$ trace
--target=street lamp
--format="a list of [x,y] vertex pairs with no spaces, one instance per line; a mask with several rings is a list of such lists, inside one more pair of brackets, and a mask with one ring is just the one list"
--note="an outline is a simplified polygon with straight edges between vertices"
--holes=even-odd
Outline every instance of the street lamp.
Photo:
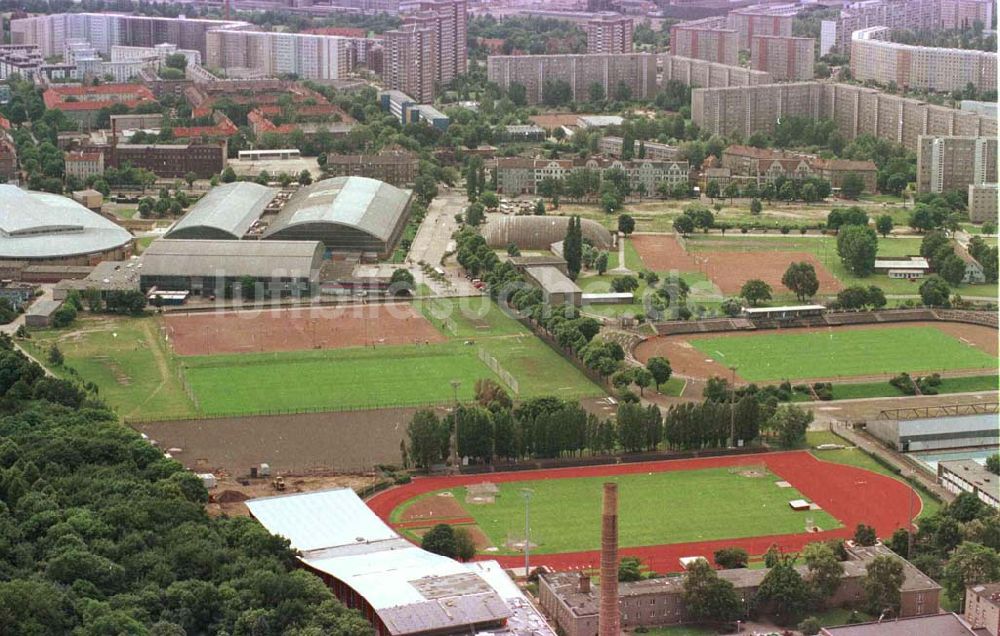
[[530,570],[530,503],[533,492],[531,489],[523,488],[521,494],[525,502],[525,536],[524,540],[525,570],[525,579],[529,578]]
[[459,428],[458,409],[459,405],[458,394],[458,390],[461,384],[460,380],[454,379],[450,381],[450,383],[453,389],[455,401],[455,407],[453,411],[454,433],[454,451],[453,458],[455,469],[460,472],[459,463],[460,462],[459,457],[458,445],[459,441]]
[[734,365],[729,367],[732,373],[732,377],[730,391],[731,395],[730,404],[731,444],[731,448],[736,448],[735,427],[735,408],[736,404],[735,399],[735,382],[737,367],[738,366]]

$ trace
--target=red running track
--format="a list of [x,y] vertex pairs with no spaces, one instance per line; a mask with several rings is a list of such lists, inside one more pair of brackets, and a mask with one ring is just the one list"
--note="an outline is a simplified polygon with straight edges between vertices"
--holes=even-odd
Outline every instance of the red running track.
[[[889,536],[895,529],[907,526],[912,503],[912,511],[915,517],[921,508],[919,496],[906,484],[893,478],[851,466],[821,461],[805,450],[751,455],[675,460],[472,475],[418,478],[408,484],[380,492],[367,501],[369,507],[387,523],[393,510],[407,501],[424,493],[488,481],[499,483],[534,480],[606,476],[762,464],[842,523],[843,528],[816,533],[802,533],[639,547],[621,548],[620,554],[640,557],[653,570],[661,572],[681,571],[680,557],[700,555],[710,558],[714,551],[723,547],[743,547],[750,555],[761,555],[774,543],[785,551],[798,551],[807,543],[834,538],[851,538],[858,523],[873,525],[879,537]],[[596,567],[599,563],[599,552],[594,551],[532,555],[532,563],[560,570]],[[483,555],[479,558],[498,560],[504,567],[516,567],[523,564],[523,557]],[[738,510],[733,523],[739,524]]]

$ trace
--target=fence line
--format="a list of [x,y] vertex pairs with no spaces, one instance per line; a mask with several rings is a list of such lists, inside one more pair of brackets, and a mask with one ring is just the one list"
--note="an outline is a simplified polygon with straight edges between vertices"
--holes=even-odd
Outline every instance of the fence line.
[[334,415],[338,413],[395,409],[413,409],[443,407],[450,403],[450,399],[402,404],[371,404],[348,406],[329,406],[303,407],[291,409],[274,409],[238,411],[214,413],[148,417],[135,417],[127,416],[122,419],[123,423],[127,425],[147,424],[186,421],[197,422],[213,420],[240,418],[313,414],[327,414]]
[[478,352],[480,360],[496,374],[500,377],[503,382],[512,390],[515,395],[519,395],[519,384],[516,378],[500,365],[499,361],[481,346]]

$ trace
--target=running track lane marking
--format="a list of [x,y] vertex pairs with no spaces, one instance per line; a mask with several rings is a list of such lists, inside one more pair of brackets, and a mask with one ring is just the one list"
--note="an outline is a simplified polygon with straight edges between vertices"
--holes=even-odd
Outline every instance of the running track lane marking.
[[[393,510],[414,497],[429,492],[487,481],[500,483],[547,479],[596,477],[735,466],[762,463],[843,524],[843,528],[815,533],[802,533],[624,548],[619,551],[624,556],[637,556],[656,572],[682,571],[679,560],[683,556],[701,555],[710,558],[713,552],[722,547],[742,547],[751,555],[761,555],[774,543],[786,552],[800,550],[807,543],[835,538],[851,538],[858,523],[873,525],[879,537],[888,537],[896,528],[906,528],[911,496],[920,498],[908,485],[891,477],[847,465],[823,461],[806,451],[786,451],[760,454],[534,470],[500,473],[416,478],[410,483],[378,493],[367,501],[370,508],[387,523]],[[560,570],[594,567],[599,563],[599,551],[576,552],[532,555],[532,563]],[[514,567],[524,562],[522,557],[485,554],[476,558],[496,560],[504,567]],[[920,504],[913,511],[919,515]]]

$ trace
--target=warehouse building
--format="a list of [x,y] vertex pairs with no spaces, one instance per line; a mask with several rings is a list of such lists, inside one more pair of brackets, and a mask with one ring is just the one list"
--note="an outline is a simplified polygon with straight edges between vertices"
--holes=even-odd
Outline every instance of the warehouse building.
[[22,190],[14,185],[0,184],[0,261],[17,261],[22,263],[89,266],[104,260],[120,260],[132,254],[133,236],[124,228],[93,212],[69,198],[54,194]]
[[531,266],[523,268],[523,271],[528,280],[539,287],[542,291],[545,303],[550,306],[567,305],[578,307],[582,305],[582,291],[571,279],[558,268],[554,266]]
[[997,413],[969,415],[910,419],[882,419],[867,421],[866,431],[900,453],[995,445],[997,440]]
[[392,253],[408,220],[411,209],[412,196],[410,192],[373,179],[361,177],[338,177],[321,181],[298,190],[288,201],[263,234],[264,239],[287,241],[321,241],[329,252],[366,254],[384,258]]
[[966,492],[975,495],[979,500],[995,509],[1000,509],[1000,489],[998,485],[1000,477],[992,473],[981,464],[972,459],[941,461],[937,464],[937,473],[938,481],[945,489],[957,495]]
[[145,293],[154,287],[162,291],[188,291],[195,295],[210,297],[230,295],[250,277],[256,286],[265,296],[310,296],[317,287],[324,254],[323,244],[317,241],[210,241],[171,239],[161,239],[151,243],[143,253],[139,267],[139,287]]
[[348,487],[329,490],[256,499],[245,502],[252,516],[270,532],[288,539],[303,567],[319,576],[347,606],[358,611],[373,625],[376,636],[420,636],[487,633],[497,636],[554,636],[554,632],[496,562],[489,561],[463,564],[449,558],[424,551],[400,536],[388,526]]
[[279,190],[250,182],[233,182],[216,187],[198,201],[163,237],[172,239],[239,240],[249,232]]

